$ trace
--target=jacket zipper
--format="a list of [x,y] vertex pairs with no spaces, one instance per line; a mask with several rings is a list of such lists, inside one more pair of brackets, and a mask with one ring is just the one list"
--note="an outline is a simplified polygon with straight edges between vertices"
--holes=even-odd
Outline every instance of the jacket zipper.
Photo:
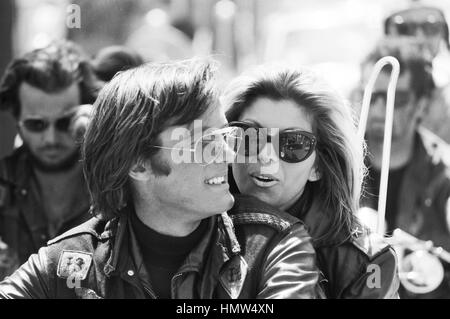
[[176,278],[180,277],[184,274],[181,272],[179,273],[177,273],[172,277],[171,282],[171,295],[172,299],[174,299],[175,293],[175,282]]
[[147,285],[143,284],[143,287],[146,292],[150,297],[154,299],[158,299],[158,298],[154,292],[152,291],[150,287],[147,287]]

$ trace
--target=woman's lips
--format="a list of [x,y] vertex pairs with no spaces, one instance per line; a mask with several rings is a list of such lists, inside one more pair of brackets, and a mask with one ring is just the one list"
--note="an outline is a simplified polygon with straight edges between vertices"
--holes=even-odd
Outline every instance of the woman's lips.
[[271,187],[275,185],[279,182],[279,180],[273,176],[269,175],[261,174],[250,174],[250,177],[254,184],[255,184],[260,187]]

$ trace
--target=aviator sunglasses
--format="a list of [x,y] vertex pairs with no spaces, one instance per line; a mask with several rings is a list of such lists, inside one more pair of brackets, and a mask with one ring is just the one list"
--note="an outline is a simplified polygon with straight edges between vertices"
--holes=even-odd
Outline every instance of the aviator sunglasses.
[[[195,153],[193,162],[198,163],[203,163],[208,165],[214,162],[224,162],[229,161],[224,154],[225,152],[225,147],[230,150],[237,150],[239,142],[237,135],[238,128],[227,125],[226,127],[218,129],[209,129],[205,132],[197,140],[193,141],[191,145],[186,145],[186,147],[165,147],[157,145],[150,145],[155,148]],[[192,140],[188,139],[184,141],[188,144]]]
[[[278,142],[278,155],[281,160],[290,163],[298,163],[307,159],[313,152],[316,146],[316,138],[312,133],[300,130],[301,129],[288,129],[280,132]],[[237,134],[240,141],[236,146],[239,148],[235,151],[239,155],[247,157],[258,155],[267,143],[272,143],[273,136],[269,135],[269,129],[260,127],[253,123],[238,121],[229,122],[229,126],[240,128],[239,129]]]

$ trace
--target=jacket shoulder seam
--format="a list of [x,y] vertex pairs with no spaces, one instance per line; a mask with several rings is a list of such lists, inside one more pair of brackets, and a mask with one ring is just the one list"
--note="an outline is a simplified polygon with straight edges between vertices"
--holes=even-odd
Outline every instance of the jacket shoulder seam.
[[63,234],[52,239],[47,242],[47,246],[49,246],[60,242],[64,240],[82,235],[91,235],[94,237],[99,238],[99,236],[95,231],[83,230],[85,231],[81,230],[80,231],[67,233]]
[[48,246],[59,242],[66,239],[82,235],[90,235],[98,239],[101,239],[101,237],[93,228],[92,230],[92,225],[95,221],[94,222],[95,217],[76,227],[71,229],[64,233],[48,241],[47,244]]

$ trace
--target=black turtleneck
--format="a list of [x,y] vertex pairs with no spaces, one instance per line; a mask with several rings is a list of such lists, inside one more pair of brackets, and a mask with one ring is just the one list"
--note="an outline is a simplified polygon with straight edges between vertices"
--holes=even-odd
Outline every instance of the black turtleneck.
[[133,213],[131,220],[133,229],[142,252],[144,264],[149,275],[151,284],[153,290],[159,298],[167,299],[171,299],[171,280],[187,256],[195,247],[200,241],[206,231],[208,222],[207,220],[203,220],[197,228],[189,235],[182,237],[176,237],[160,234],[147,226]]

